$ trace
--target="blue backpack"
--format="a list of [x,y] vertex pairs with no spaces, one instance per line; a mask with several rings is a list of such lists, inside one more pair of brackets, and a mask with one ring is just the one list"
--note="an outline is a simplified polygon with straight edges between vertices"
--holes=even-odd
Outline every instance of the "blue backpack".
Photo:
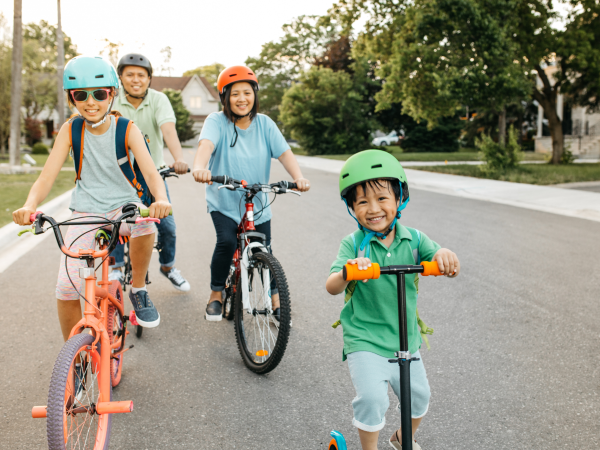
[[[410,244],[415,264],[420,264],[421,260],[419,250],[421,235],[420,231],[406,226],[412,237]],[[358,230],[351,235],[353,241],[355,257],[364,257],[369,258],[370,254],[370,243],[363,249],[357,246],[357,241],[361,243],[364,236],[364,231]],[[416,312],[417,320],[422,338],[429,350],[430,346],[427,336],[433,334],[434,330],[425,324],[420,317],[417,308]],[[358,282],[356,281],[351,281],[347,286],[344,300],[346,304],[352,296]],[[418,275],[415,275],[415,284],[418,296],[419,288],[419,280]],[[340,319],[331,326],[336,329],[341,323]]]
[[[152,203],[153,199],[147,184],[139,167],[137,161],[131,162],[128,144],[129,131],[133,122],[125,117],[114,114],[116,122],[115,145],[117,162],[124,176],[136,191],[141,203],[148,206]],[[76,175],[75,181],[81,180],[81,173],[83,157],[84,139],[85,134],[84,119],[78,115],[69,119],[69,125],[71,149]],[[150,153],[148,143],[145,139],[147,149]]]

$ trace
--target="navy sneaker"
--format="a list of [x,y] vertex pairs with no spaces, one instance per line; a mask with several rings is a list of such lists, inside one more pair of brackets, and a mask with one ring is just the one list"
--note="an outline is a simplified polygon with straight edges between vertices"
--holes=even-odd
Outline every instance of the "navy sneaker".
[[222,321],[222,303],[216,300],[211,302],[207,306],[206,310],[205,319],[209,321]]
[[150,299],[147,291],[139,291],[134,294],[132,289],[129,293],[129,297],[135,311],[137,322],[143,327],[150,328],[157,327],[160,322],[160,316]]

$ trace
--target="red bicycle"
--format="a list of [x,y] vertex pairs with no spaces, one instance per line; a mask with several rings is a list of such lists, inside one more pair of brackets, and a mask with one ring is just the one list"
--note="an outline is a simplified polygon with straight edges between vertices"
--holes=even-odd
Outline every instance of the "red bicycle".
[[[245,211],[237,230],[237,245],[230,268],[223,297],[223,316],[229,320],[234,319],[235,333],[239,351],[246,366],[255,373],[262,374],[272,371],[282,359],[288,342],[291,325],[291,305],[288,285],[282,266],[268,248],[265,234],[257,232],[254,223],[255,219],[253,199],[260,193],[273,193],[277,195],[287,193],[302,194],[292,190],[297,188],[295,183],[283,181],[270,184],[257,184],[249,185],[244,181],[239,181],[227,176],[212,176],[211,181],[222,185],[218,189],[240,190],[245,193]],[[279,316],[273,313],[273,302],[279,300]]]

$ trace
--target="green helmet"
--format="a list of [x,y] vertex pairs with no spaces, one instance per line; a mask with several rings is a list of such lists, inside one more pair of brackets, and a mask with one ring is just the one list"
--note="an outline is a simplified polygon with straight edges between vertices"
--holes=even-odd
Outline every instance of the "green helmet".
[[402,166],[398,160],[392,155],[386,152],[379,150],[366,150],[358,153],[349,158],[344,165],[340,173],[339,184],[340,194],[343,198],[350,188],[365,181],[373,179],[397,179],[401,184],[404,191],[408,191],[408,187],[406,175]]

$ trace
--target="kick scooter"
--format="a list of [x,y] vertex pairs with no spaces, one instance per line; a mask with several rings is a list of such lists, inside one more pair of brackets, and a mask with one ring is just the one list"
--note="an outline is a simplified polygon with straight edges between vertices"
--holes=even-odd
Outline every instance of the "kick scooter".
[[[365,270],[359,270],[357,265],[346,264],[343,269],[343,277],[345,281],[372,279],[377,279],[382,275],[397,275],[397,291],[400,351],[394,353],[397,358],[387,360],[391,363],[398,363],[400,372],[400,402],[401,410],[402,450],[413,450],[411,404],[410,371],[410,363],[419,358],[413,358],[408,348],[408,340],[406,310],[406,299],[405,274],[419,274],[423,276],[433,275],[438,276],[442,275],[436,262],[424,262],[419,265],[399,265],[380,267],[376,262]],[[335,430],[330,433],[332,437],[327,450],[347,450],[345,439],[341,433]]]

